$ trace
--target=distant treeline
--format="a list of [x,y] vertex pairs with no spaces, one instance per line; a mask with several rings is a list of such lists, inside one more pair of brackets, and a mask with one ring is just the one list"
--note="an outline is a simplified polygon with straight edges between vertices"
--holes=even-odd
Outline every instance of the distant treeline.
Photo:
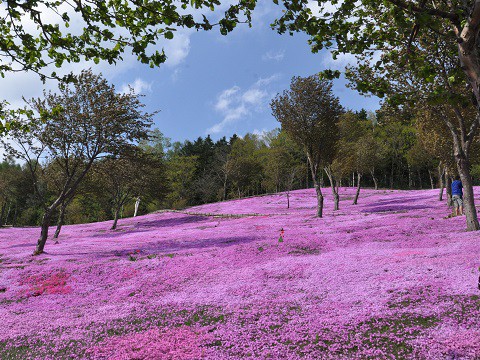
[[[65,223],[82,223],[112,219],[118,207],[120,217],[133,216],[136,198],[140,197],[139,214],[166,208],[180,209],[189,206],[261,194],[288,191],[313,186],[304,149],[295,144],[280,128],[261,135],[248,134],[243,137],[234,136],[213,141],[210,136],[190,141],[173,143],[156,128],[150,134],[149,139],[139,142],[137,151],[131,151],[130,160],[139,154],[148,155],[150,160],[133,159],[138,166],[133,167],[127,163],[118,163],[116,170],[110,166],[105,168],[108,157],[98,160],[65,211]],[[446,164],[440,162],[422,140],[420,131],[414,118],[383,108],[376,113],[364,111],[344,113],[339,124],[340,136],[336,144],[336,156],[332,165],[339,186],[357,186],[359,164],[354,162],[348,150],[355,149],[355,153],[367,152],[361,186],[403,189],[416,189],[438,187],[440,178],[445,175]],[[43,212],[42,201],[34,192],[30,171],[27,167],[16,164],[12,157],[0,164],[0,178],[1,224],[20,226],[40,224]],[[46,193],[43,198],[51,199],[55,198],[55,186],[51,184],[55,170],[53,164],[39,162],[40,186]],[[475,180],[480,176],[480,164],[471,166]],[[320,182],[329,187],[327,176],[322,172]],[[121,192],[124,196],[120,205],[117,197]]]

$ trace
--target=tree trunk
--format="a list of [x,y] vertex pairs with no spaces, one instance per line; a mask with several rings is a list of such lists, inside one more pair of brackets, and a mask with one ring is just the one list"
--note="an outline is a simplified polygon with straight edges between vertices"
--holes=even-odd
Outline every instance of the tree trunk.
[[354,198],[353,205],[357,205],[357,202],[359,197],[361,185],[361,179],[362,175],[361,173],[357,173],[357,186],[356,193]]
[[370,172],[371,175],[374,183],[375,190],[378,190],[378,181],[376,177],[375,178],[375,174],[373,168]]
[[440,163],[438,167],[439,184],[440,188],[439,196],[438,200],[441,201],[443,200],[443,190],[445,186],[444,178],[445,172],[445,168],[441,166],[442,164]]
[[422,189],[422,183],[420,170],[417,170],[417,173],[419,181],[419,188]]
[[13,215],[12,227],[15,227],[17,218],[17,206],[19,205],[15,204],[14,217]]
[[41,233],[40,237],[37,242],[36,250],[34,251],[34,255],[38,255],[43,253],[44,251],[44,247],[46,243],[48,236],[48,232],[51,220],[51,216],[54,209],[48,208],[45,212],[42,218],[41,229]]
[[428,172],[431,185],[431,188],[433,191],[434,187],[434,183],[432,173],[430,169],[428,169]]
[[457,166],[462,183],[464,196],[463,197],[463,207],[466,218],[467,227],[467,231],[471,231],[480,230],[480,225],[478,220],[477,213],[474,202],[474,195],[473,191],[472,178],[470,174],[469,167],[468,159],[457,159]]
[[3,221],[5,213],[6,203],[3,203],[2,205],[0,217],[0,226],[3,226],[4,222]]
[[287,191],[287,209],[291,208],[290,207],[290,200],[289,191]]
[[394,164],[392,163],[390,175],[390,189],[393,189],[394,185]]
[[226,193],[227,183],[225,179],[223,186],[223,201],[227,200],[226,199]]
[[137,215],[138,210],[140,202],[140,197],[137,197],[135,204],[134,213],[134,215],[132,216],[136,217]]
[[476,119],[467,132],[464,121],[458,108],[454,109],[460,124],[460,139],[454,127],[447,123],[453,136],[454,144],[454,154],[457,167],[462,182],[464,193],[464,211],[466,216],[467,230],[471,231],[480,229],[475,206],[472,182],[469,166],[469,148],[473,141],[477,133],[480,122],[480,111],[479,107],[480,103],[480,57],[477,46],[478,40],[478,27],[480,20],[480,1],[475,1],[470,9],[468,21],[463,24],[461,29],[456,26],[453,27],[456,36],[460,63],[461,68],[467,77],[470,86],[476,101],[477,111]]
[[447,206],[450,207],[452,206],[452,192],[451,188],[452,180],[451,176],[447,173],[445,173],[446,181],[446,186],[447,202]]
[[53,237],[54,239],[58,239],[62,227],[64,223],[67,204],[65,204],[61,206],[58,219],[57,226],[55,233]]
[[114,220],[113,224],[111,228],[111,230],[115,230],[117,226],[118,218],[119,220],[120,207],[118,207],[115,209],[114,216]]
[[412,175],[410,165],[408,165],[408,185],[409,189],[412,189]]
[[11,208],[11,204],[9,201],[8,206],[8,207],[5,218],[4,223],[6,226],[8,223],[8,219],[10,214]]
[[307,168],[306,175],[306,184],[305,188],[308,189],[309,187],[309,172],[310,168],[308,156],[307,155],[306,170]]
[[331,187],[332,193],[334,200],[334,211],[339,210],[339,197],[337,189],[335,180],[331,171],[328,167],[325,167],[325,171],[329,180]]
[[323,216],[323,204],[324,200],[322,192],[318,182],[315,178],[314,180],[314,185],[316,193],[317,199],[317,217],[322,218]]

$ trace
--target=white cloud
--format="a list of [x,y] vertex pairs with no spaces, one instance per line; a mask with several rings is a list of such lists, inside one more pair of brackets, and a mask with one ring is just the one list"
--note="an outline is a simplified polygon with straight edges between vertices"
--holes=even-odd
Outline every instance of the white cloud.
[[174,38],[170,40],[166,40],[164,47],[163,46],[167,59],[165,65],[169,67],[175,67],[182,63],[187,57],[190,51],[190,37],[193,31],[181,29],[174,32]]
[[137,78],[134,82],[133,84],[122,84],[120,92],[123,93],[127,93],[132,89],[135,94],[140,94],[145,92],[150,92],[152,89],[152,84],[145,81],[139,78]]
[[263,55],[262,56],[262,60],[264,61],[268,61],[273,60],[278,62],[279,61],[283,60],[285,53],[285,51],[284,50],[276,52],[270,51],[269,51]]
[[234,98],[234,95],[241,89],[237,86],[232,86],[234,87],[225,90],[219,95],[216,103],[214,107],[218,111],[228,111]]
[[353,65],[357,64],[357,60],[354,54],[339,54],[336,59],[333,59],[332,55],[328,52],[324,57],[322,63],[326,66],[332,69],[341,70],[342,70],[347,66]]
[[247,90],[242,96],[242,101],[248,104],[256,105],[260,105],[263,101],[268,95],[267,91],[266,91],[262,89],[255,88],[254,88]]
[[267,86],[280,77],[276,74],[266,78],[261,78],[245,90],[236,85],[222,91],[218,96],[214,105],[214,109],[222,115],[222,120],[206,130],[206,134],[217,134],[222,132],[227,128],[231,126],[255,112],[260,112],[266,106],[271,97],[268,91]]
[[267,78],[261,78],[255,82],[257,83],[253,86],[258,87],[266,86],[279,79],[280,78],[280,74],[275,74]]

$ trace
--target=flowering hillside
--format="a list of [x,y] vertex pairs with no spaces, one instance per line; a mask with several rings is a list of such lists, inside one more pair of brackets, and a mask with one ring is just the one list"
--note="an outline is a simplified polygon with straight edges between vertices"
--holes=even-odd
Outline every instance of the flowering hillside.
[[314,218],[316,201],[313,189],[292,192],[288,210],[285,194],[266,196],[206,205],[188,209],[188,214],[167,212],[120,220],[117,231],[109,230],[111,222],[65,226],[58,245],[48,240],[45,255],[31,257],[39,232],[38,228],[0,229],[0,359],[11,359],[298,359],[480,359],[480,293],[477,288],[480,247],[480,233],[465,232],[465,217],[447,218],[450,210],[436,198],[438,190],[414,191],[383,191],[363,190],[357,206],[351,205],[354,189],[342,188],[339,212],[334,212],[329,189],[325,189],[325,218]]

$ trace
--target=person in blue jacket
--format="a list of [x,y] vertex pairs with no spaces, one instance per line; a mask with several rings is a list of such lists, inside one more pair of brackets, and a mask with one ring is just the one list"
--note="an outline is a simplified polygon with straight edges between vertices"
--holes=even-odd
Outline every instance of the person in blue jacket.
[[454,208],[454,216],[463,215],[463,186],[459,176],[457,175],[452,183],[451,187],[452,191],[452,201]]

